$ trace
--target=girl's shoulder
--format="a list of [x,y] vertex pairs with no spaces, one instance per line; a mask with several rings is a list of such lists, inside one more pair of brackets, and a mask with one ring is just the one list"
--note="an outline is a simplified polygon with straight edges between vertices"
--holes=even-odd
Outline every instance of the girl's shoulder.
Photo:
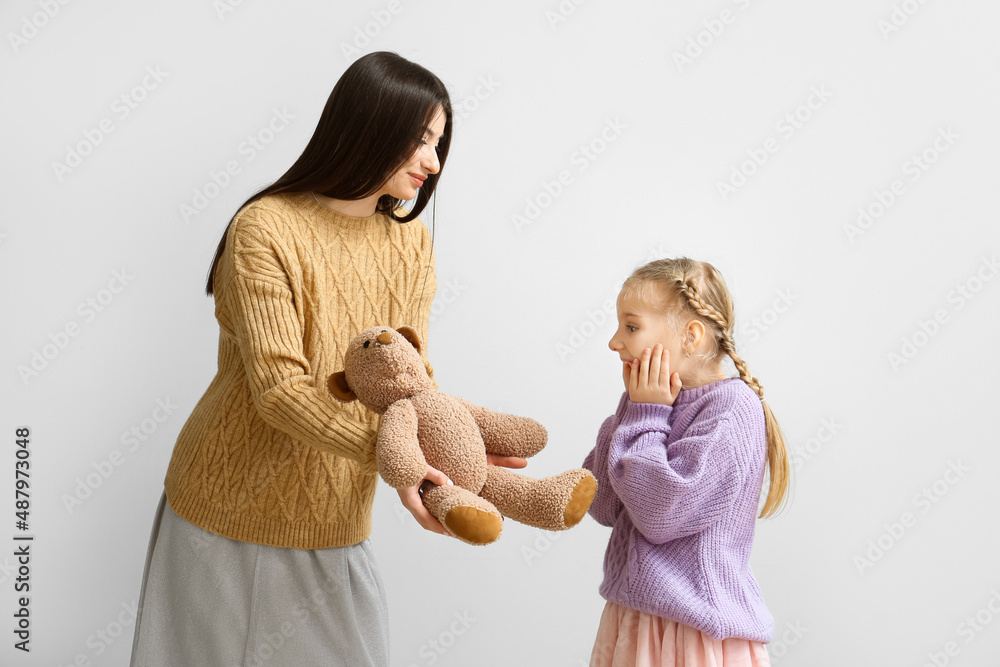
[[705,416],[738,418],[739,420],[763,418],[763,408],[759,397],[748,384],[738,377],[732,377],[688,390],[682,391],[675,404],[675,408],[688,409]]

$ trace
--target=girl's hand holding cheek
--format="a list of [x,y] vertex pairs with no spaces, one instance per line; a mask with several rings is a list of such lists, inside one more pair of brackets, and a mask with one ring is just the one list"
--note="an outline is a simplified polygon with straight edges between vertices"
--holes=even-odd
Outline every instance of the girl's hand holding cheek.
[[681,389],[682,383],[678,372],[670,373],[669,358],[669,350],[659,343],[652,350],[645,348],[642,353],[641,358],[637,358],[628,363],[623,363],[623,379],[631,401],[672,405]]

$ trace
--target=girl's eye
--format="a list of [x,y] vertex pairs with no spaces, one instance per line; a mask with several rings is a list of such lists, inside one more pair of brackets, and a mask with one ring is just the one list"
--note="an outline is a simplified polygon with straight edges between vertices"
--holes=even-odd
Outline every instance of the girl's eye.
[[630,330],[630,332],[633,332],[638,328],[632,325],[626,325],[626,328]]

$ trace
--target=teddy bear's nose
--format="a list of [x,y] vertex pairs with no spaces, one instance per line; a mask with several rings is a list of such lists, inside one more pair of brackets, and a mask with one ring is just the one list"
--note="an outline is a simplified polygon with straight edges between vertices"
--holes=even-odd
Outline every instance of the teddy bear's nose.
[[385,345],[385,344],[389,344],[392,340],[391,334],[387,331],[379,334],[376,339],[378,343]]

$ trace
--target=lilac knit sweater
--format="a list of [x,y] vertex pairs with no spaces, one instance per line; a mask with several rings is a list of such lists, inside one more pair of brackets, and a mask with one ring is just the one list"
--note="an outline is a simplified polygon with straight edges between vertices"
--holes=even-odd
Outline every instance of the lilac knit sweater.
[[740,378],[729,378],[680,392],[672,406],[632,402],[624,391],[616,412],[601,425],[596,445],[582,464],[596,475],[599,487],[588,514],[601,524],[613,527],[604,562],[604,580],[598,592],[607,600],[696,628],[717,639],[736,637],[770,643],[774,623],[749,565],[759,498],[766,460],[766,435],[764,415],[758,396]]

